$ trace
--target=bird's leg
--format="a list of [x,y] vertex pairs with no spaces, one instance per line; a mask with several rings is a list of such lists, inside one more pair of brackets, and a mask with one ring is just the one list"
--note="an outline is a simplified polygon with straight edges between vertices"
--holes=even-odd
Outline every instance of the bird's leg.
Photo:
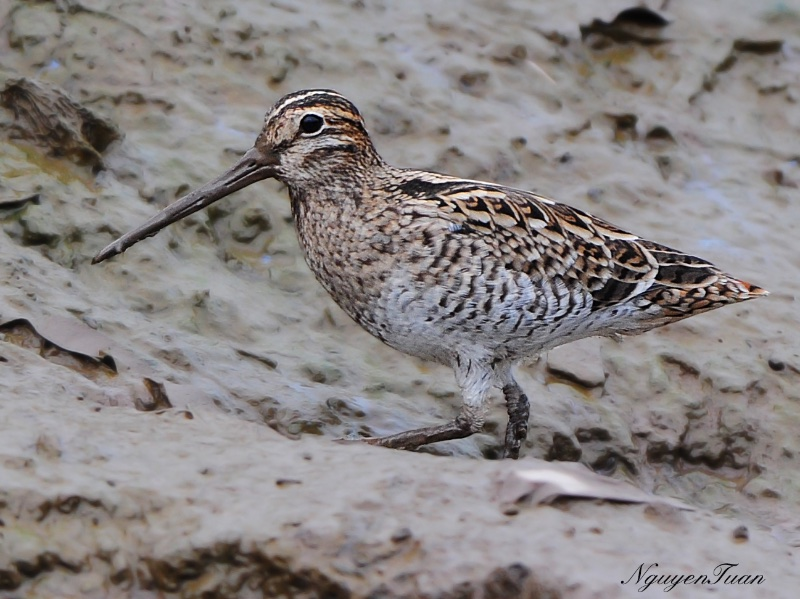
[[423,445],[435,442],[465,438],[481,430],[485,421],[488,393],[494,378],[492,370],[475,361],[462,358],[456,360],[454,365],[457,381],[462,390],[463,402],[460,412],[456,419],[446,424],[412,430],[383,437],[376,437],[363,439],[366,443],[400,449],[415,449]]
[[508,422],[506,430],[503,458],[518,459],[520,447],[527,437],[530,410],[528,398],[513,378],[511,383],[504,385],[502,389],[507,404]]

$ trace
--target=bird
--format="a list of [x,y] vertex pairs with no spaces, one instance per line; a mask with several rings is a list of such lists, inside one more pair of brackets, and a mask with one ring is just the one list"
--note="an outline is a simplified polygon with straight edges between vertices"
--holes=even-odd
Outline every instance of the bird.
[[458,415],[447,423],[361,440],[388,448],[415,449],[430,443],[464,438],[483,430],[492,389],[501,389],[508,417],[501,457],[517,459],[528,434],[530,410],[528,398],[514,376],[514,367],[558,346],[589,336],[617,337],[637,334],[719,307],[767,295],[768,291],[727,274],[705,260],[642,238],[583,211],[529,191],[427,171],[391,166],[379,156],[356,105],[331,89],[308,89],[285,95],[271,107],[253,146],[229,170],[178,200],[101,250],[91,262],[96,264],[118,254],[169,225],[257,181],[273,178],[286,185],[297,234],[307,265],[332,298],[360,326],[386,344],[406,354],[451,366],[462,395]]

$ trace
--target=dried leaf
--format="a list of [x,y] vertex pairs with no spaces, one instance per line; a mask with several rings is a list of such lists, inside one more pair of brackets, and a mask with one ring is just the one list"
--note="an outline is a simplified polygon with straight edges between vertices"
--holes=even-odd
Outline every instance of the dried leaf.
[[109,353],[112,342],[108,337],[76,319],[59,316],[50,316],[41,318],[36,321],[36,329],[51,342],[67,350],[80,353],[102,361],[116,371],[115,361]]
[[597,474],[580,463],[554,463],[531,459],[525,466],[502,474],[497,482],[498,487],[496,496],[501,504],[510,504],[528,502],[535,504],[548,503],[560,497],[600,499],[618,502],[635,503],[664,503],[683,509],[693,509],[674,499],[651,495],[625,482]]
[[23,318],[13,318],[0,323],[0,333],[4,335],[6,341],[38,352],[40,356],[75,370],[88,377],[93,379],[100,375],[113,375],[117,373],[117,367],[114,359],[107,351],[110,346],[110,340],[100,333],[74,319],[52,316],[38,320],[35,326],[30,320]]

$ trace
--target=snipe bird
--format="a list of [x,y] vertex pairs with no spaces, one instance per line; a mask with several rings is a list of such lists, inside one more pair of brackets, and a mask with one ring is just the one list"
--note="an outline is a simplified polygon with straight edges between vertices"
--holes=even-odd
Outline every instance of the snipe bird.
[[503,390],[508,416],[503,456],[517,458],[528,431],[529,401],[512,374],[514,364],[571,341],[590,336],[633,335],[726,305],[765,295],[767,291],[726,274],[707,261],[633,235],[599,218],[534,193],[495,184],[391,166],[377,154],[357,107],[334,90],[303,90],[281,98],[266,114],[264,125],[253,146],[228,171],[169,206],[98,253],[92,263],[102,262],[175,222],[250,184],[272,177],[287,185],[294,219],[307,264],[338,305],[368,332],[399,351],[453,367],[463,401],[456,419],[444,424],[363,440],[380,446],[411,449],[430,443],[467,437],[482,429],[492,386]]

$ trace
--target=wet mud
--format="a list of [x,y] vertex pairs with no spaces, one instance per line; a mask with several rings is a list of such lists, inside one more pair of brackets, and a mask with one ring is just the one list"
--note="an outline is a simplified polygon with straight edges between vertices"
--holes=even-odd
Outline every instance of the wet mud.
[[[61,588],[80,596],[571,597],[640,596],[633,583],[622,584],[644,559],[670,572],[707,573],[724,561],[767,579],[759,588],[716,589],[745,596],[791,597],[797,573],[800,403],[797,224],[800,220],[800,9],[788,3],[714,2],[700,4],[611,2],[315,3],[313,8],[247,0],[229,4],[9,2],[0,5],[0,479],[0,595],[44,597]],[[518,464],[498,462],[506,415],[498,396],[484,433],[412,454],[336,442],[338,438],[385,434],[446,421],[456,412],[460,398],[450,370],[399,354],[367,335],[335,306],[302,261],[284,189],[274,181],[254,185],[134,247],[107,264],[90,266],[91,257],[109,242],[229,165],[255,140],[267,108],[284,93],[308,87],[333,87],[358,105],[379,151],[390,162],[526,188],[581,208],[644,237],[709,259],[725,270],[773,292],[765,299],[725,308],[628,340],[591,339],[560,348],[521,369],[519,379],[532,401],[530,434]],[[550,505],[499,502],[496,477],[541,465],[537,460],[569,461],[692,508],[562,499]],[[671,595],[692,597],[698,590],[682,584]]]

